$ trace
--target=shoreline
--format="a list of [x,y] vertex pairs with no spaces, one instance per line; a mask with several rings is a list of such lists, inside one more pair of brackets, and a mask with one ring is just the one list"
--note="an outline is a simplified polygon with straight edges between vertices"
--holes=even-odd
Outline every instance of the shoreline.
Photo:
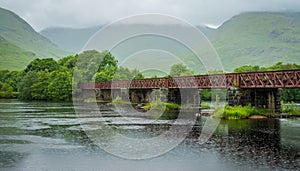
[[[271,118],[275,119],[286,118],[300,118],[300,114],[293,114],[282,113],[278,114],[262,114],[252,115],[247,118],[248,119],[258,119]],[[212,113],[204,112],[206,113],[201,113],[201,116],[212,116]]]

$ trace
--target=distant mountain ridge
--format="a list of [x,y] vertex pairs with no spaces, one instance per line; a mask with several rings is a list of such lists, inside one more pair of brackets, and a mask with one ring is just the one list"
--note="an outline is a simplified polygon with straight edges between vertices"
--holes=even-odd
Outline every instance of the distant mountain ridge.
[[63,49],[70,52],[77,53],[81,50],[89,38],[98,31],[101,27],[102,26],[96,26],[98,27],[85,28],[81,28],[77,29],[73,28],[57,28],[53,27],[51,28],[47,28],[39,32],[43,35]]
[[[31,60],[34,55],[36,59],[37,58],[43,58],[50,57],[58,59],[66,55],[71,54],[59,48],[45,37],[38,33],[24,20],[14,13],[6,9],[0,8],[0,35],[2,40],[1,49],[3,49],[3,41],[6,40],[5,44],[10,44],[9,47],[12,48],[4,53],[0,54],[1,58],[9,58],[12,56],[17,56],[10,50],[15,49],[17,54],[23,54],[17,63],[16,58],[14,58],[15,64],[19,64],[12,66],[11,62],[6,66],[4,62],[0,69],[21,69],[25,67],[28,63],[29,58]],[[23,52],[29,52],[27,55]],[[8,61],[9,59],[4,60]]]
[[300,63],[300,53],[300,13],[278,13],[256,12],[249,12],[234,17],[226,22],[209,37],[221,58],[225,68],[232,69],[242,65],[250,65],[269,66],[278,62],[291,63]]
[[[277,62],[292,63],[300,63],[300,13],[290,12],[292,13],[276,12],[248,12],[235,16],[227,21],[217,29],[212,29],[202,26],[197,27],[207,36],[218,53],[226,71],[232,71],[233,69],[242,65],[250,65],[271,66]],[[68,32],[70,37],[73,37],[72,41],[75,41],[79,44],[84,44],[91,36],[93,31],[97,32],[97,29],[87,28],[88,32],[79,37],[75,35],[77,32],[84,31],[84,29],[71,29],[69,30],[64,28],[63,31],[60,31],[60,27],[55,29],[50,29],[41,31],[42,34],[57,44],[67,44],[71,39],[64,40],[64,37],[59,37],[57,33],[62,32]],[[79,51],[78,46],[74,47],[73,51]]]
[[[229,72],[242,65],[250,65],[269,66],[278,62],[291,63],[299,63],[300,55],[300,13],[294,12],[287,13],[281,12],[248,12],[233,17],[217,29],[212,29],[202,26],[198,26],[198,29],[202,31],[208,38],[218,53],[224,66],[225,70]],[[50,28],[43,30],[39,34],[25,21],[14,13],[4,9],[0,8],[0,49],[5,49],[0,52],[0,60],[8,62],[0,65],[1,69],[13,69],[24,68],[28,62],[34,58],[39,58],[52,57],[58,59],[64,56],[80,52],[85,44],[93,34],[99,30],[101,26],[86,28]],[[166,46],[166,42],[154,43],[151,38],[146,41],[136,42],[139,49],[144,49],[151,45],[154,47]],[[187,54],[183,54],[179,52],[178,46],[166,47],[187,63],[193,63],[192,58]],[[137,65],[142,65],[150,62],[146,60],[139,59]],[[170,65],[170,63],[158,63],[158,61],[154,61],[154,67],[157,63],[160,66]],[[126,55],[121,54],[116,54],[117,59],[123,59]],[[124,47],[126,54],[131,51]]]

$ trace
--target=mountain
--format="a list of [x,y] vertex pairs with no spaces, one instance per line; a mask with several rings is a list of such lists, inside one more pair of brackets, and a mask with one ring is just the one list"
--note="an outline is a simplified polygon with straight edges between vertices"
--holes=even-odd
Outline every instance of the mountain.
[[231,70],[242,65],[250,65],[269,66],[278,62],[291,63],[300,63],[300,13],[280,13],[258,12],[252,12],[250,13],[246,13],[236,16],[224,23],[221,27],[216,30],[214,34],[210,35],[210,39],[216,50],[220,56],[224,65],[227,70]]
[[99,25],[98,27],[84,28],[77,28],[79,29],[73,28],[47,28],[39,32],[41,34],[56,44],[61,48],[67,51],[71,52],[76,53],[80,52],[83,47],[90,37],[98,31],[101,27]]
[[0,36],[10,43],[24,50],[25,51],[29,51],[35,54],[38,58],[52,57],[57,59],[66,55],[71,53],[69,53],[59,48],[45,37],[38,33],[25,21],[17,15],[10,11],[2,8],[0,8]]
[[[221,26],[217,29],[213,29],[203,26],[197,26],[208,38],[218,53],[224,66],[225,70],[229,72],[238,67],[244,65],[249,65],[270,66],[278,62],[289,63],[299,63],[300,55],[300,13],[268,12],[250,12],[240,14],[228,20]],[[41,32],[45,36],[62,47],[71,46],[63,49],[78,52],[86,42],[97,30],[96,28],[78,29],[54,28],[56,29],[47,29]],[[196,59],[192,55],[181,53],[185,50],[179,48],[175,43],[173,47],[167,40],[162,40],[158,42],[148,37],[144,40],[131,41],[136,44],[136,48],[124,45],[119,47],[123,49],[123,53],[117,53],[113,54],[121,61],[133,51],[132,49],[163,48],[180,57],[184,61],[190,65],[192,69],[199,68],[198,66],[193,66],[193,59]],[[147,59],[130,58],[136,63],[131,66],[140,66],[145,65],[150,66],[151,60]],[[161,62],[155,58],[152,62],[151,67],[160,66],[170,66],[170,60],[163,60],[166,62]],[[177,28],[172,28],[167,25],[162,25],[160,29],[175,29]],[[130,29],[136,29],[133,24],[132,28],[128,27]],[[74,46],[74,42],[79,44],[75,45]],[[124,62],[130,63],[128,60]],[[148,54],[149,58],[152,55]],[[137,26],[140,28],[143,26]]]
[[6,69],[11,70],[17,70],[21,69],[21,66],[25,66],[37,57],[36,56],[34,53],[28,51],[24,51],[24,50],[12,44],[0,36],[0,61],[1,61],[0,65],[0,69],[2,70]]
[[[82,28],[75,28],[55,27],[51,27],[44,29],[40,31],[40,34],[46,37],[57,45],[61,48],[67,51],[71,52],[76,53],[80,52],[87,42],[96,32],[100,30],[102,26],[96,26],[98,27]],[[209,28],[205,26],[197,26],[197,28],[201,30],[205,35],[209,36],[214,30]]]

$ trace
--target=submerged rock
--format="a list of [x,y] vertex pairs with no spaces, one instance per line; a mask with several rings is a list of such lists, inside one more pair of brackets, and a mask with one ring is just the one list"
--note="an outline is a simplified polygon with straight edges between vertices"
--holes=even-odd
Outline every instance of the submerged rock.
[[263,119],[268,118],[266,116],[258,115],[253,115],[248,118],[250,119]]

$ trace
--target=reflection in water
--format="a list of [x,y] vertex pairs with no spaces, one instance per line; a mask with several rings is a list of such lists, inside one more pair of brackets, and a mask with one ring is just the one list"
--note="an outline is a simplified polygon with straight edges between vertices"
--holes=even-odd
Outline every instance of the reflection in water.
[[[286,128],[281,128],[281,120],[275,119],[260,119],[258,120],[240,120],[222,121],[217,131],[210,141],[201,147],[215,150],[222,156],[224,157],[225,161],[238,164],[239,165],[247,165],[253,169],[260,168],[259,166],[263,166],[273,168],[280,168],[291,169],[293,170],[299,168],[299,152],[295,147],[290,148],[286,148],[285,144],[283,144],[280,132]],[[299,136],[295,133],[294,136]],[[299,129],[299,127],[295,129]]]
[[[175,139],[183,136],[187,136],[185,141],[169,152],[159,157],[145,160],[130,160],[119,158],[109,154],[94,144],[85,133],[79,123],[84,123],[84,128],[95,133],[101,133],[101,123],[105,123],[110,125],[121,134],[130,138],[146,139],[160,135],[169,128],[173,122],[169,120],[155,120],[143,117],[139,114],[132,113],[124,116],[107,109],[103,112],[103,117],[96,117],[92,114],[78,120],[71,103],[60,103],[22,102],[14,100],[0,100],[0,170],[6,169],[11,170],[131,170],[272,170],[300,170],[300,164],[300,119],[268,119],[250,120],[222,121],[214,134],[207,143],[201,144],[198,139],[206,118],[202,117],[188,135],[182,135],[181,127],[185,125],[174,125],[176,131],[167,138]],[[104,134],[102,140],[109,139],[110,134]]]

